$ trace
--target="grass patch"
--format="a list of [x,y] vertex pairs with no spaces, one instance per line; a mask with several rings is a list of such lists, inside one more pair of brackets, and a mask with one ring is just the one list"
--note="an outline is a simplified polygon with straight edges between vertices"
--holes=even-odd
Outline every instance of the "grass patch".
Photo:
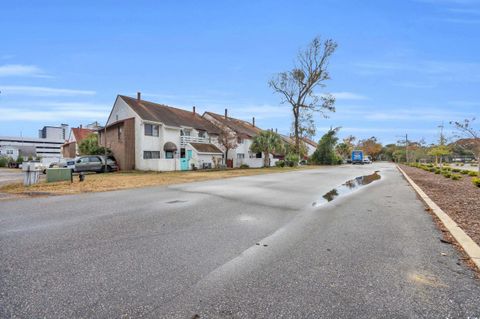
[[142,187],[168,185],[235,177],[287,172],[292,171],[318,168],[320,166],[302,166],[298,167],[277,167],[250,169],[237,169],[198,171],[172,172],[156,172],[132,171],[103,174],[93,174],[85,175],[85,182],[79,182],[76,176],[73,183],[65,182],[48,183],[44,182],[27,187],[20,183],[12,184],[0,187],[0,192],[15,194],[27,194],[33,192],[42,192],[54,194],[73,194],[89,192],[99,192]]

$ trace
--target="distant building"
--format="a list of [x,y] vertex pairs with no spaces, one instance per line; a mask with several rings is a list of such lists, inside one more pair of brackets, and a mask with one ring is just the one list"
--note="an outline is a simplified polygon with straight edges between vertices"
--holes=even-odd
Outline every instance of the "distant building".
[[94,129],[84,128],[80,125],[80,127],[76,128],[72,128],[67,141],[62,147],[62,151],[63,157],[68,158],[73,158],[79,155],[79,143],[91,134],[97,133]]
[[69,125],[65,124],[60,124],[62,125],[57,127],[55,126],[45,126],[41,129],[39,131],[39,138],[43,139],[62,140],[66,140],[68,131]]
[[1,146],[0,147],[0,157],[8,157],[12,159],[13,160],[17,160],[19,156],[21,156],[26,160],[30,157],[35,158],[37,157],[36,152],[36,150],[34,146],[19,146],[3,145]]
[[[65,141],[62,139],[46,139],[40,138],[18,137],[10,137],[0,136],[0,148],[7,150],[17,150],[18,152],[14,154],[9,154],[13,159],[17,158],[19,154],[23,156],[41,157],[43,162],[48,164],[55,161],[59,161],[62,156],[61,153],[61,147]],[[30,154],[24,154],[28,149],[30,149]]]

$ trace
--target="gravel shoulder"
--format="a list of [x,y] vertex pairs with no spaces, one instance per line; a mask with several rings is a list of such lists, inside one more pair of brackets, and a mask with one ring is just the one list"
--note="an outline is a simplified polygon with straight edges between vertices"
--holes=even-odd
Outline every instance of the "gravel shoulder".
[[446,213],[480,246],[480,204],[480,188],[474,186],[471,182],[471,177],[465,176],[460,180],[455,181],[438,174],[427,172],[417,168],[401,165],[401,167],[414,182]]

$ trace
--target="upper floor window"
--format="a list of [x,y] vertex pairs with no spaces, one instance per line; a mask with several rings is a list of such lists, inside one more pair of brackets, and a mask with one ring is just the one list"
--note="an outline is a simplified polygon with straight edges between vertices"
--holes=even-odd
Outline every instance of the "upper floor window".
[[159,126],[157,125],[149,124],[145,124],[144,127],[144,132],[146,136],[159,136]]
[[118,137],[118,140],[121,141],[122,139],[123,128],[124,127],[120,126],[119,125],[117,133]]
[[239,144],[243,144],[243,139],[241,137],[237,137],[237,143]]
[[199,131],[198,133],[198,137],[203,138],[205,138],[205,131]]

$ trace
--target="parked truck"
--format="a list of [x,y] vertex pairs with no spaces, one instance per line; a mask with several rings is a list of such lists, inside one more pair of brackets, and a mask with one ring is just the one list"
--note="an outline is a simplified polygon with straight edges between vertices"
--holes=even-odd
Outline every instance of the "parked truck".
[[362,150],[356,150],[352,151],[351,159],[351,163],[354,164],[364,164],[364,155]]

